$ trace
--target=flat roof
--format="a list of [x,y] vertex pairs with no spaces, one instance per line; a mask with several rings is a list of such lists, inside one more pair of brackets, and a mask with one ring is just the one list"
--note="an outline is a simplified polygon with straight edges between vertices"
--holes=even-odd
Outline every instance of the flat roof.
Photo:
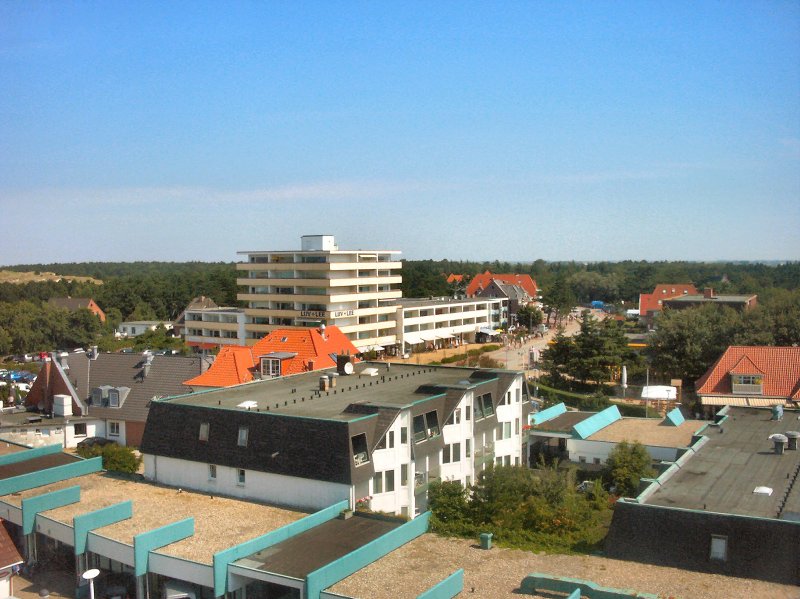
[[[415,539],[342,580],[326,590],[340,595],[365,599],[414,599],[460,568],[464,568],[464,590],[459,596],[479,599],[520,598],[519,585],[525,577],[536,572],[591,581],[606,587],[633,589],[666,597],[692,597],[706,599],[725,599],[741,596],[744,588],[750,597],[796,598],[797,587],[761,581],[612,559],[591,555],[563,555],[495,547],[488,551],[480,549],[476,539],[462,539],[446,538],[427,533]],[[544,593],[533,597],[551,597],[555,595]]]
[[583,421],[596,414],[596,412],[568,411],[552,419],[545,421],[531,429],[531,433],[544,432],[570,433],[575,425]]
[[53,454],[50,454],[32,458],[24,461],[8,464],[0,465],[0,481],[17,476],[32,473],[41,470],[60,466],[81,460],[81,458],[61,452]]
[[753,295],[715,295],[709,298],[699,294],[697,295],[682,295],[671,298],[665,298],[663,302],[689,303],[704,302],[716,302],[725,303],[729,302],[744,303],[757,296]]
[[[382,407],[401,408],[423,399],[441,394],[445,389],[437,389],[434,385],[467,387],[485,382],[491,378],[516,375],[516,371],[480,371],[485,378],[470,378],[476,368],[422,366],[380,362],[360,362],[353,375],[336,376],[336,387],[320,393],[319,382],[321,375],[337,372],[334,368],[247,383],[240,385],[168,398],[163,400],[174,404],[189,405],[230,410],[248,410],[237,406],[245,401],[256,402],[250,410],[271,414],[348,421],[363,417],[365,413],[352,413],[343,411],[350,405],[359,403]],[[365,369],[377,369],[376,377],[363,374]]]
[[347,520],[335,518],[273,546],[244,558],[238,564],[277,574],[303,579],[309,574],[323,566],[336,560],[378,538],[403,524],[402,520],[379,517],[357,513]]
[[25,451],[32,448],[22,445],[18,444],[14,442],[7,441],[0,439],[0,456],[5,455],[16,453],[21,451]]
[[260,503],[201,493],[117,477],[107,473],[93,473],[10,495],[0,498],[7,503],[20,506],[22,500],[56,490],[78,485],[82,489],[80,502],[44,512],[45,516],[71,526],[75,516],[128,500],[133,500],[133,518],[94,530],[99,535],[131,545],[135,535],[190,517],[195,518],[195,535],[159,549],[158,553],[207,564],[212,563],[213,554],[286,525],[307,515],[308,513]]
[[706,423],[701,421],[687,420],[678,426],[664,424],[663,419],[649,418],[624,418],[614,422],[587,438],[591,441],[602,441],[618,443],[624,441],[634,442],[638,441],[644,445],[651,446],[680,448],[689,446],[694,433]]
[[[792,475],[800,465],[800,451],[787,451],[782,455],[775,454],[769,435],[799,429],[798,411],[785,410],[782,421],[771,420],[771,409],[737,408],[729,409],[727,419],[718,427],[709,427],[702,433],[710,440],[690,458],[679,471],[646,500],[647,504],[769,518],[776,518],[780,504]],[[793,484],[784,507],[784,518],[793,512],[800,521],[800,485]],[[754,494],[754,488],[764,485],[773,489],[772,495]]]

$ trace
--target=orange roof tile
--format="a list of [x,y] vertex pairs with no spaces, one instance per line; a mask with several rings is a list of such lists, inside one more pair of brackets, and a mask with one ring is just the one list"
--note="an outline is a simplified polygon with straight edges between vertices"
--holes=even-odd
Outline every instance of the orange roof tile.
[[655,312],[663,310],[660,301],[684,295],[696,295],[699,293],[693,285],[684,283],[682,284],[658,284],[652,294],[640,294],[639,309],[640,316],[645,316],[650,312]]
[[447,283],[460,282],[464,281],[463,280],[464,276],[463,274],[457,274],[451,273],[447,278]]
[[[286,375],[332,367],[337,364],[331,355],[346,353],[354,355],[359,351],[336,326],[328,326],[323,337],[318,329],[279,329],[271,332],[251,347],[225,346],[221,349],[215,361],[205,373],[184,382],[184,384],[195,387],[226,387],[251,381],[254,377],[253,371],[260,366],[260,358],[269,354],[279,352],[295,355],[281,361],[281,374]],[[313,362],[313,368],[308,367]]]
[[800,347],[734,346],[730,346],[717,361],[696,383],[697,394],[732,394],[730,374],[763,374],[762,392],[764,396],[782,397],[795,400],[800,399]]
[[524,274],[494,274],[487,270],[485,273],[477,274],[471,281],[466,290],[467,297],[473,297],[481,290],[486,288],[494,280],[508,284],[516,285],[522,288],[530,297],[535,298],[537,295],[537,285],[530,275]]
[[19,552],[5,527],[5,522],[0,519],[0,569],[4,569],[24,562]]

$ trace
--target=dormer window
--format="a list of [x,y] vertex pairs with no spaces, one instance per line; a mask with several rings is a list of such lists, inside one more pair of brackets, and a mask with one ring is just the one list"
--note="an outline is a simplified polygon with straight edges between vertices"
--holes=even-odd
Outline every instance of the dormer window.
[[281,374],[281,362],[279,359],[269,358],[262,358],[261,363],[261,371],[262,377],[266,377],[270,378],[279,377]]
[[731,374],[732,392],[735,394],[763,394],[763,375],[737,374]]
[[108,393],[109,402],[109,406],[112,407],[118,408],[120,404],[119,401],[119,391],[116,389],[110,389]]
[[247,447],[248,441],[248,427],[240,427],[238,433],[238,438],[237,442],[238,446],[243,447]]

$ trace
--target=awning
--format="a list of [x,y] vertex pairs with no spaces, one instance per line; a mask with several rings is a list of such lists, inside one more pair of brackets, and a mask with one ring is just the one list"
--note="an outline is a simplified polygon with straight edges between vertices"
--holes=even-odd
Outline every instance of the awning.
[[431,332],[420,332],[419,336],[422,340],[427,341],[434,341],[437,339],[437,335],[435,333]]
[[405,343],[413,345],[421,343],[423,340],[418,334],[414,333],[407,333],[403,335],[403,340]]
[[499,333],[489,328],[483,327],[478,330],[478,332],[489,336],[497,336]]
[[785,400],[781,398],[745,397],[701,397],[701,405],[722,406],[726,405],[742,407],[770,407],[774,405],[785,405]]
[[446,339],[453,338],[456,336],[454,335],[449,333],[443,332],[437,332],[437,336],[442,339]]
[[218,344],[201,342],[187,342],[187,346],[196,347],[200,349],[213,349],[218,347]]
[[361,348],[361,352],[377,351],[381,351],[385,350],[385,347],[380,345],[372,345]]

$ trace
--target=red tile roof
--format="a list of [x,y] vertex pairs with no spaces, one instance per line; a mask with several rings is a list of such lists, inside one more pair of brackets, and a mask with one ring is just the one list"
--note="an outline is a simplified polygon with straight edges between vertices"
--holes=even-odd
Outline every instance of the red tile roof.
[[537,297],[537,285],[530,275],[524,274],[494,274],[487,270],[485,273],[475,275],[467,287],[466,291],[467,297],[473,297],[481,290],[490,285],[492,280],[496,280],[502,283],[516,285],[522,288],[532,298]]
[[461,274],[457,274],[451,273],[447,278],[447,282],[448,284],[456,282],[462,282],[465,275]]
[[650,312],[662,311],[662,307],[660,301],[684,295],[695,295],[699,293],[692,284],[682,283],[684,284],[658,284],[652,294],[640,294],[639,309],[640,316],[645,316]]
[[[204,373],[183,383],[193,387],[226,387],[254,380],[253,371],[259,367],[261,356],[276,352],[295,354],[294,357],[281,361],[281,374],[286,375],[332,367],[337,364],[331,354],[347,353],[354,355],[359,351],[336,326],[328,326],[323,337],[318,329],[281,329],[273,331],[251,347],[233,346],[223,346],[212,366]],[[313,360],[313,368],[308,367]]]
[[5,527],[5,522],[0,519],[0,569],[4,569],[23,562],[22,558]]
[[716,394],[732,394],[731,379],[730,374],[763,374],[762,392],[764,396],[781,397],[800,401],[800,347],[730,346],[717,361],[696,383],[697,395]]

